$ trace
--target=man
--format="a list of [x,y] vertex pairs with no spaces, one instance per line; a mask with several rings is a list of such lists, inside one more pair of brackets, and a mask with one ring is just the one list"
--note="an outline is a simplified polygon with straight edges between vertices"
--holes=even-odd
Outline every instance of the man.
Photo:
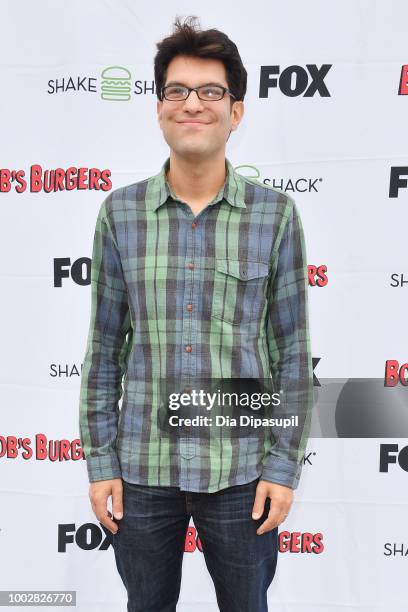
[[[111,192],[101,206],[97,219],[92,258],[92,314],[81,383],[80,430],[90,481],[90,499],[97,519],[112,532],[116,564],[128,593],[128,612],[174,612],[179,596],[185,533],[191,516],[197,528],[206,564],[214,583],[220,611],[266,612],[267,591],[276,570],[278,526],[288,515],[300,477],[302,460],[309,431],[312,396],[312,368],[308,328],[307,271],[303,231],[296,205],[288,195],[238,175],[225,155],[226,142],[243,118],[247,75],[235,44],[219,30],[199,31],[188,18],[182,25],[177,19],[174,33],[159,43],[155,63],[158,121],[171,153],[157,175]],[[236,436],[228,426],[216,434],[182,425],[174,435],[163,422],[162,382],[172,380],[188,393],[198,380],[269,379],[281,393],[283,414],[298,416],[298,426],[288,429],[265,426]],[[123,407],[118,408],[124,378]],[[112,496],[112,513],[108,509],[108,499]]]

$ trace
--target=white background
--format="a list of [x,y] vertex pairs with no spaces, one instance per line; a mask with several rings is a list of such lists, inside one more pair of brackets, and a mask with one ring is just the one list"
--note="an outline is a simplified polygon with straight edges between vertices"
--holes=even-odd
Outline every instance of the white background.
[[[203,29],[215,27],[225,32],[237,45],[249,75],[244,120],[228,141],[227,156],[235,166],[256,165],[262,179],[321,178],[317,193],[293,193],[304,225],[309,265],[327,265],[328,285],[309,288],[312,355],[321,358],[315,373],[319,377],[383,377],[386,359],[408,360],[406,316],[408,287],[390,287],[391,273],[408,273],[406,245],[408,190],[400,190],[398,199],[388,198],[391,166],[408,166],[407,133],[408,96],[397,95],[402,65],[407,63],[408,5],[402,0],[354,0],[266,2],[134,2],[122,0],[3,2],[0,6],[0,168],[25,169],[26,178],[33,163],[46,168],[91,167],[111,169],[113,189],[156,174],[169,153],[156,119],[156,95],[133,95],[129,102],[103,101],[100,95],[101,72],[109,65],[127,66],[134,80],[153,81],[154,44],[170,33],[175,16],[198,15]],[[54,287],[53,259],[90,257],[97,211],[105,191],[0,193],[1,228],[0,253],[1,310],[0,436],[33,437],[40,432],[52,439],[78,438],[79,376],[50,377],[50,363],[80,367],[84,354],[90,311],[90,288],[66,278],[60,288]],[[270,609],[279,612],[405,611],[407,555],[384,556],[384,543],[393,542],[407,549],[407,473],[396,463],[385,473],[379,473],[380,441],[406,446],[407,439],[311,439],[312,466],[306,464],[290,515],[280,530],[323,534],[324,551],[320,554],[280,553],[274,581],[269,590]],[[77,609],[83,612],[114,612],[126,609],[126,595],[115,565],[113,551],[85,550],[68,543],[66,553],[58,552],[58,524],[97,523],[89,503],[85,461],[51,461],[0,457],[0,589],[77,590]],[[333,64],[325,80],[331,97],[287,97],[278,89],[270,89],[268,98],[258,98],[261,65],[298,66]],[[185,554],[180,611],[217,611],[214,590],[200,551]],[[98,92],[47,93],[49,79],[95,76]]]

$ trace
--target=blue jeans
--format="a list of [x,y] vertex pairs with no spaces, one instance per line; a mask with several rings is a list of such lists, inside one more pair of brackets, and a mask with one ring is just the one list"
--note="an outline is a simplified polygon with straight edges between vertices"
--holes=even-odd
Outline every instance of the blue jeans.
[[179,597],[186,530],[192,517],[200,539],[206,565],[214,583],[218,605],[221,612],[267,612],[267,590],[275,574],[278,550],[278,527],[260,536],[255,531],[268,515],[270,500],[266,500],[264,513],[260,520],[253,520],[251,516],[258,479],[248,484],[231,487],[215,493],[189,493],[174,487],[145,486],[123,482],[124,517],[117,521],[118,531],[112,538],[117,568],[128,593],[127,612],[174,612]]

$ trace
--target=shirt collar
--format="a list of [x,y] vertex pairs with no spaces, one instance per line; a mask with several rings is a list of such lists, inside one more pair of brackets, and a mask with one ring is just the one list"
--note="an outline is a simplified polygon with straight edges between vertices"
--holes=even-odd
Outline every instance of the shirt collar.
[[[223,199],[224,199],[232,206],[240,208],[247,208],[244,200],[245,188],[245,182],[242,176],[235,171],[230,161],[225,157],[226,169],[227,173],[225,182],[211,203],[214,204]],[[169,156],[163,164],[159,173],[153,177],[151,188],[146,196],[146,206],[151,210],[155,211],[171,197],[175,200],[179,201],[170,186],[166,178],[166,173],[170,166],[170,159]]]

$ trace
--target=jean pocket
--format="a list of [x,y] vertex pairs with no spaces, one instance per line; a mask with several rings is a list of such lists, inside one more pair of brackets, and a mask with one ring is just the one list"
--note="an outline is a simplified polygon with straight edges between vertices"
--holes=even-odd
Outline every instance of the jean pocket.
[[259,320],[264,310],[266,303],[266,283],[270,267],[265,262],[234,259],[217,259],[215,267],[213,303],[211,316],[234,325],[239,325]]

